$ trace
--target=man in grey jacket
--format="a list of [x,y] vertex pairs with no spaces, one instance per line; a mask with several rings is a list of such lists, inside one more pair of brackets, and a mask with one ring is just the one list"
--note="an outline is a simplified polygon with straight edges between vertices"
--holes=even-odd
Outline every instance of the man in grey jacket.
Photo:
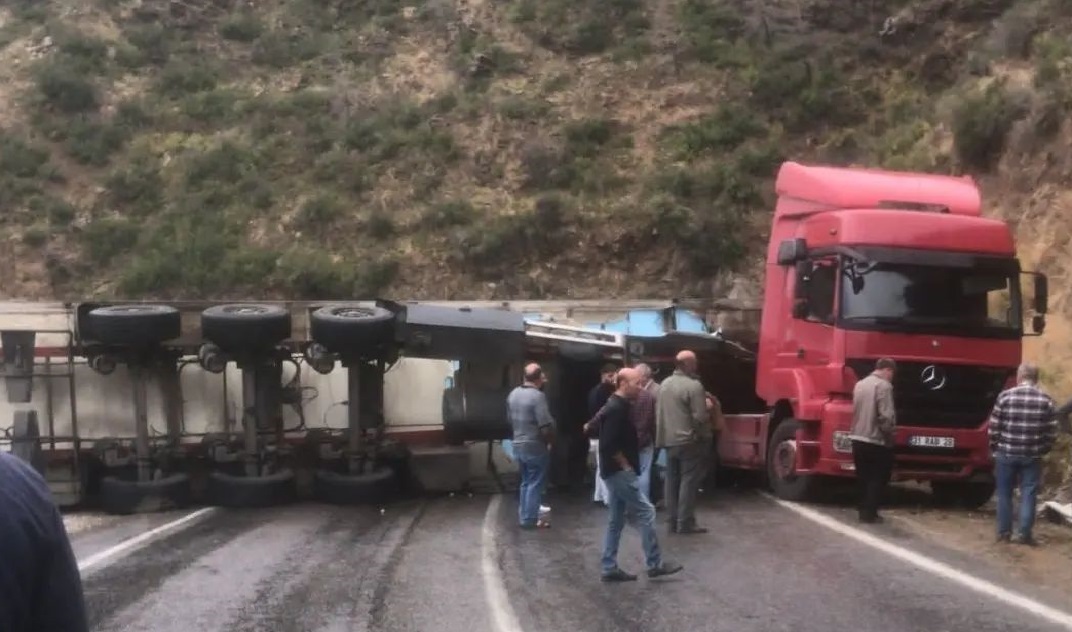
[[665,503],[669,518],[671,532],[683,534],[707,533],[707,529],[697,526],[695,516],[695,505],[699,486],[706,475],[712,446],[713,434],[705,389],[697,377],[697,360],[694,352],[686,350],[675,356],[676,368],[673,374],[665,379],[660,386],[656,404],[656,446],[667,449],[667,467],[665,475]]
[[896,418],[894,406],[892,381],[896,368],[894,360],[887,358],[879,359],[872,373],[855,384],[853,395],[853,420],[849,437],[851,441],[858,488],[858,509],[860,523],[877,523],[883,521],[878,512],[884,492],[890,480],[894,462],[893,443]]

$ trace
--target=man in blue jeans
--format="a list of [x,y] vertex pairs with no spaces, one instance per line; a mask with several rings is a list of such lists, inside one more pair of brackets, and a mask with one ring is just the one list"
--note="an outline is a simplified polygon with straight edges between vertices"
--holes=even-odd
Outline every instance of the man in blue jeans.
[[1042,459],[1051,449],[1056,438],[1058,421],[1054,401],[1038,387],[1039,370],[1035,365],[1021,364],[1017,374],[1019,385],[1002,392],[997,399],[989,420],[989,438],[990,448],[995,460],[995,473],[997,492],[997,538],[999,542],[1010,542],[1013,522],[1012,507],[1012,492],[1018,478],[1020,490],[1019,531],[1016,542],[1032,546],[1036,545],[1032,532],[1036,511],[1037,494],[1042,466]]
[[607,401],[600,424],[599,444],[601,468],[600,474],[607,485],[608,494],[609,517],[601,562],[602,580],[606,582],[635,581],[637,576],[626,572],[617,565],[617,554],[627,513],[641,534],[645,554],[648,578],[654,578],[673,574],[683,570],[681,565],[663,561],[655,529],[655,510],[645,493],[640,489],[637,473],[640,467],[639,446],[636,429],[630,416],[630,406],[640,390],[640,373],[635,369],[627,368],[619,371],[615,379],[616,390]]
[[546,481],[550,460],[550,448],[554,432],[554,420],[550,413],[546,396],[541,390],[545,382],[545,377],[539,364],[531,363],[524,368],[524,383],[512,390],[507,399],[508,417],[513,429],[513,450],[520,474],[519,521],[521,527],[527,529],[548,527],[549,523],[539,519],[540,502]]

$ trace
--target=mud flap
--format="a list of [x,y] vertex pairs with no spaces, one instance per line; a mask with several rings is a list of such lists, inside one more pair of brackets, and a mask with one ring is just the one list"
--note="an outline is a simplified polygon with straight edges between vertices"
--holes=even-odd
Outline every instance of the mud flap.
[[11,450],[13,455],[28,463],[43,476],[45,472],[45,459],[40,440],[40,433],[36,410],[20,410],[15,412],[14,421],[11,437],[12,446]]

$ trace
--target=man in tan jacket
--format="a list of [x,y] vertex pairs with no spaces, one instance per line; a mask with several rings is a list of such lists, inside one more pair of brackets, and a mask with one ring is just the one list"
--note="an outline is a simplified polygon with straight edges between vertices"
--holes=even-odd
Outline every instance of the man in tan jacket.
[[884,491],[890,480],[894,463],[893,444],[896,421],[894,406],[892,381],[896,367],[895,361],[887,357],[877,361],[875,369],[871,374],[856,383],[853,394],[853,421],[849,437],[851,441],[858,487],[858,501],[859,521],[865,523],[877,523],[883,521],[878,513]]

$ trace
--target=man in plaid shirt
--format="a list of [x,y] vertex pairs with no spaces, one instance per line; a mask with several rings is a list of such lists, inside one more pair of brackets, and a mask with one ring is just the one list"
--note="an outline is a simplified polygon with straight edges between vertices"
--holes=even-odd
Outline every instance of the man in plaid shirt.
[[1021,500],[1019,511],[1020,530],[1017,542],[1033,546],[1032,529],[1035,517],[1037,496],[1043,458],[1053,446],[1057,430],[1056,408],[1053,400],[1038,387],[1039,370],[1035,365],[1021,364],[1017,374],[1019,385],[1002,392],[998,397],[989,420],[989,440],[991,451],[994,456],[997,493],[997,536],[999,542],[1010,542],[1012,527],[1012,491],[1015,483],[1019,478]]

